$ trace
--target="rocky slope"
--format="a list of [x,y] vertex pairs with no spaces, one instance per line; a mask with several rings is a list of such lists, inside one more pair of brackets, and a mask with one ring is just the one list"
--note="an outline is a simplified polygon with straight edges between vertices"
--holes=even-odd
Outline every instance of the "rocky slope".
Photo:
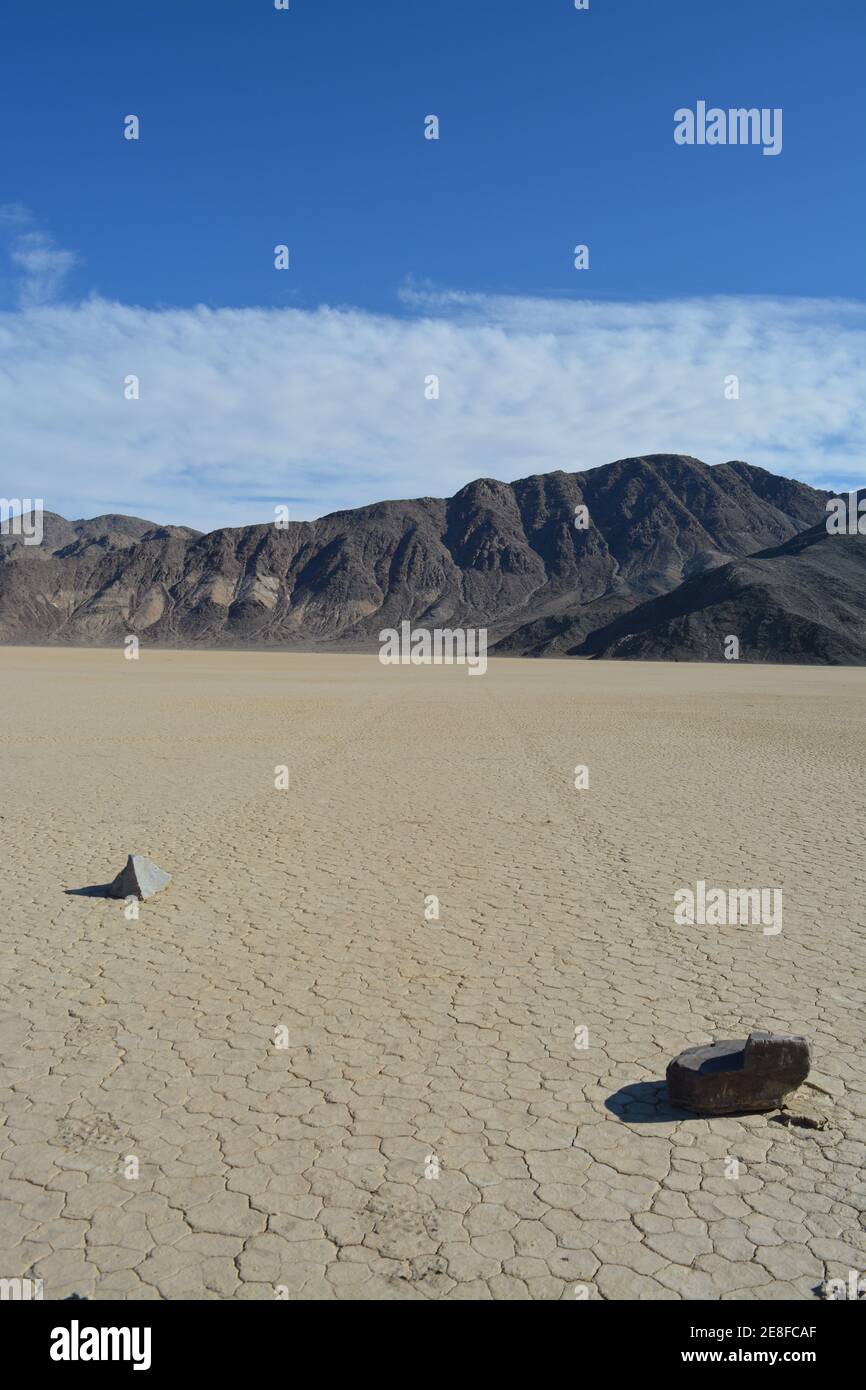
[[782,545],[727,564],[683,583],[669,594],[646,602],[595,631],[569,653],[604,657],[680,660],[722,660],[728,635],[739,638],[739,660],[782,663],[866,664],[866,535],[830,535],[822,522]]
[[[407,619],[424,626],[486,626],[502,652],[555,654],[573,650],[638,606],[726,563],[787,542],[823,518],[826,494],[737,461],[711,467],[682,455],[657,455],[623,460],[586,472],[537,475],[509,484],[480,478],[451,497],[385,502],[279,528],[271,524],[199,534],[184,527],[158,527],[137,518],[111,516],[73,523],[46,512],[44,542],[37,548],[10,536],[0,538],[0,641],[113,643],[134,632],[149,643],[374,646],[379,629]],[[588,529],[575,529],[575,508],[588,508]]]

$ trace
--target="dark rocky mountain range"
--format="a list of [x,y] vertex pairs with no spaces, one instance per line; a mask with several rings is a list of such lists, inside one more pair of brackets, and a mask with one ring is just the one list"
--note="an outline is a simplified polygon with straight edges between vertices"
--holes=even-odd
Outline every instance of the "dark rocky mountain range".
[[[128,633],[164,645],[376,648],[379,630],[407,620],[424,627],[484,626],[502,654],[715,658],[719,626],[740,634],[745,660],[861,661],[863,602],[855,594],[864,538],[828,537],[824,525],[826,493],[738,461],[711,466],[679,454],[626,459],[586,472],[537,475],[509,484],[480,478],[451,497],[384,502],[278,528],[274,523],[202,533],[119,515],[72,522],[45,512],[43,544],[26,546],[17,535],[0,535],[0,641],[119,644]],[[586,530],[574,527],[577,507],[589,509]]]
[[667,595],[648,601],[589,635],[571,653],[585,656],[687,660],[719,660],[729,633],[739,637],[741,659],[788,663],[866,664],[866,535],[829,535],[825,521],[781,545],[729,563],[686,581]]

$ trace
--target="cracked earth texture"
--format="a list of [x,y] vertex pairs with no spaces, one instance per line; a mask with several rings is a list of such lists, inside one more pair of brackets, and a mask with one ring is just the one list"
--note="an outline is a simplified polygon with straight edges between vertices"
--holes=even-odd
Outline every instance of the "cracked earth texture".
[[[371,656],[160,652],[144,649],[137,663],[116,651],[4,649],[2,1004],[0,1276],[43,1278],[45,1298],[565,1299],[779,1299],[810,1299],[823,1279],[862,1270],[866,1099],[863,1058],[864,934],[863,809],[866,671],[494,660],[483,678],[459,668],[384,668]],[[809,1035],[816,1066],[798,1101],[827,1118],[824,1129],[805,1129],[766,1115],[704,1120],[668,1108],[664,1065],[679,1049],[760,1026]],[[674,925],[673,893],[701,879],[711,885],[783,887],[784,930]],[[175,877],[128,922],[122,903],[67,891],[110,882],[130,850],[146,853]],[[574,789],[574,765],[589,765],[590,790]],[[439,925],[423,917],[428,894],[441,899]],[[289,790],[273,787],[278,764],[290,766]]]

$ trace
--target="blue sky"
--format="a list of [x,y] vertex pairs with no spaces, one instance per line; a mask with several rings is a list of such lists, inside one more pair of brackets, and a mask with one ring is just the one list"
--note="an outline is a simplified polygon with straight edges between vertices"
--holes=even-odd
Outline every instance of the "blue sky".
[[[137,4],[44,0],[4,11],[0,49],[0,117],[4,131],[0,231],[0,340],[32,364],[24,388],[49,370],[44,315],[61,314],[66,356],[93,363],[93,439],[115,430],[129,487],[109,486],[94,442],[92,466],[47,458],[67,431],[89,427],[57,387],[58,434],[30,438],[28,409],[14,422],[11,473],[33,490],[41,477],[66,508],[148,506],[157,520],[241,524],[274,495],[298,497],[303,515],[414,488],[437,493],[480,473],[515,476],[543,467],[587,467],[654,446],[697,454],[702,447],[826,482],[848,478],[841,462],[863,443],[848,395],[808,427],[799,443],[760,435],[758,418],[783,431],[785,379],[801,399],[812,337],[846,375],[862,368],[863,323],[850,304],[863,301],[866,7],[860,0],[592,0],[584,13],[567,0],[293,0],[287,13],[265,0],[153,0]],[[504,441],[484,454],[485,418],[457,413],[454,390],[434,437],[449,457],[430,456],[420,477],[395,461],[415,453],[431,419],[370,421],[367,440],[352,438],[340,372],[340,339],[352,338],[345,380],[356,380],[366,334],[391,333],[372,352],[385,374],[406,345],[398,325],[432,322],[429,338],[449,345],[445,377],[473,336],[479,353],[492,332],[526,345],[530,381],[559,304],[592,301],[591,330],[579,306],[569,327],[572,367],[611,346],[604,306],[704,304],[717,295],[735,304],[725,323],[749,343],[728,368],[754,374],[763,345],[779,378],[769,418],[766,373],[747,428],[703,428],[701,393],[672,375],[661,416],[647,397],[645,441],[637,418],[617,435],[614,353],[604,422],[588,397],[569,424],[577,435],[571,463],[563,441],[543,440],[524,468]],[[224,310],[284,311],[257,321],[254,353],[283,352],[285,369],[308,374],[293,411],[316,396],[318,416],[337,415],[332,438],[284,411],[276,375],[274,412],[259,401],[260,439],[247,421],[236,435],[262,476],[260,488],[243,487],[244,459],[205,457],[215,444],[194,419],[160,442],[170,356],[188,336],[192,377],[205,351],[184,312],[209,307],[226,388],[209,399],[192,389],[187,411],[230,411],[238,325]],[[679,147],[673,141],[673,112],[700,99],[711,105],[783,108],[783,153],[768,158],[756,147]],[[153,380],[164,351],[160,401],[143,389],[137,416],[102,419],[98,323],[134,372],[137,341]],[[658,371],[659,339],[642,338],[640,318],[618,326],[627,383]],[[711,345],[693,336],[699,317],[683,307],[689,332],[678,332],[674,306],[665,351],[682,351],[699,377]],[[323,305],[346,310],[329,382]],[[802,317],[804,301],[848,300],[836,337],[830,305],[818,305],[819,329]],[[106,302],[141,310],[145,318],[104,323],[92,306]],[[122,139],[123,117],[134,112],[142,122],[139,142]],[[273,270],[273,246],[290,245],[291,270]],[[310,334],[325,354],[317,378],[310,378]],[[590,270],[573,269],[573,246],[590,247]],[[423,140],[424,117],[440,118],[440,141]],[[375,465],[388,437],[394,464]],[[522,441],[535,439],[530,400]],[[788,306],[798,325],[775,331]]]
[[[477,292],[645,297],[715,293],[849,295],[863,288],[866,5],[856,0],[747,0],[590,0],[589,12],[575,12],[571,0],[294,0],[288,12],[276,12],[270,0],[153,0],[141,3],[45,1],[6,9],[0,63],[0,107],[4,132],[3,186],[83,258],[72,287],[143,305],[350,304],[389,310],[404,276]],[[672,143],[672,112],[701,98],[722,106],[783,107],[785,148],[775,160],[743,148],[682,149]],[[579,241],[591,245],[591,267],[577,291],[569,250]],[[275,277],[268,251],[282,240],[292,248],[292,274]],[[122,117],[134,111],[143,121],[139,144],[119,139]],[[423,117],[433,112],[442,120],[439,143],[422,140]]]

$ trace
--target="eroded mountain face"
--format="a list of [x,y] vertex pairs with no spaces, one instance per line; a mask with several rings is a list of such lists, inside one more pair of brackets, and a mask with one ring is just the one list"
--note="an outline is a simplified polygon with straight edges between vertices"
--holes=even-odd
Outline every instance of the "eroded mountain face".
[[[480,478],[451,497],[385,502],[307,522],[259,525],[204,534],[117,515],[76,523],[45,512],[43,545],[26,547],[18,536],[0,536],[0,640],[118,643],[130,632],[151,643],[182,644],[375,647],[379,630],[407,619],[428,626],[485,626],[502,651],[540,655],[574,653],[589,637],[636,608],[721,565],[783,544],[823,519],[827,494],[736,461],[712,467],[682,455],[626,459],[588,472],[539,474],[511,484]],[[588,509],[585,530],[574,526],[577,508]]]
[[866,664],[866,534],[829,535],[825,522],[820,523],[781,545],[729,563],[684,582],[668,594],[645,602],[594,631],[569,650],[569,654],[605,658],[670,660],[721,660],[730,634],[737,637],[740,659],[775,663]]

